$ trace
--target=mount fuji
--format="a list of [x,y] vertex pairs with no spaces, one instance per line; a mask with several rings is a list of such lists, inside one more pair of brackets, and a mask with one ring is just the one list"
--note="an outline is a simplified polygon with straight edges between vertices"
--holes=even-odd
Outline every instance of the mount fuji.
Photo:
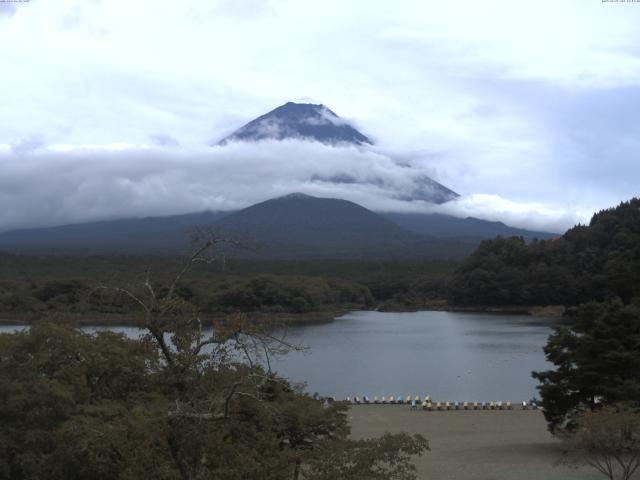
[[[374,143],[371,139],[359,131],[347,121],[322,104],[314,104],[289,102],[253,120],[213,145],[225,146],[233,142],[252,143],[266,141],[298,140],[316,142],[333,147],[355,147],[365,149],[372,147]],[[398,200],[408,201],[419,200],[431,203],[441,204],[459,197],[457,193],[422,173],[412,171],[410,166],[398,163],[412,180],[412,186],[404,191],[397,191],[394,196]],[[351,184],[355,187],[360,184],[366,187],[375,186],[385,186],[385,180],[381,178],[358,179],[344,172],[336,172],[332,176],[314,175],[308,180],[315,182]]]

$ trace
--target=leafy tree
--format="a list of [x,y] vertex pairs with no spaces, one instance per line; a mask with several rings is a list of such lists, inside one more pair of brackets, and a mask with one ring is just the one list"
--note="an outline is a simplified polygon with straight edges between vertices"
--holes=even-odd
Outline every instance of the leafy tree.
[[630,480],[640,466],[640,413],[624,408],[611,406],[595,411],[586,411],[577,419],[575,431],[564,436],[565,460],[568,464],[574,465],[587,464],[601,473],[610,480]]
[[416,438],[406,434],[391,435],[387,433],[378,439],[354,441],[342,440],[334,444],[328,445],[310,461],[303,477],[308,480],[388,480],[414,478],[415,467],[410,461],[411,455],[420,455],[429,446],[424,438]]
[[79,301],[84,291],[88,288],[79,281],[51,281],[36,290],[34,296],[39,300],[45,302],[60,297],[67,303],[75,303]]
[[450,284],[450,298],[454,303],[463,304],[498,305],[547,305],[551,304],[576,305],[593,300],[602,301],[612,297],[619,297],[626,303],[640,294],[640,198],[635,198],[616,207],[595,214],[587,227],[579,225],[567,231],[563,236],[553,240],[536,241],[526,244],[522,238],[514,237],[483,241],[473,254],[457,269]]
[[[115,478],[108,473],[119,466],[120,450],[134,446],[125,440],[132,437],[132,432],[118,431],[118,424],[138,409],[143,410],[154,401],[153,388],[148,372],[157,369],[157,353],[145,343],[129,341],[120,335],[104,331],[91,337],[67,324],[58,322],[37,324],[28,330],[11,335],[0,335],[0,473],[0,478],[13,479],[52,478],[90,478],[81,474],[82,469],[72,475],[64,465],[69,465],[69,453],[95,473],[95,478]],[[128,412],[127,405],[135,399],[137,408]],[[112,458],[108,466],[104,465],[104,457]]]
[[346,413],[349,406],[341,402],[325,403],[293,388],[269,369],[269,355],[295,347],[273,336],[267,326],[254,324],[246,315],[233,315],[210,331],[205,330],[193,305],[179,291],[180,282],[194,264],[215,261],[208,253],[218,245],[217,239],[208,239],[192,255],[165,288],[152,283],[149,273],[140,289],[118,289],[119,293],[140,307],[141,313],[138,323],[144,335],[137,341],[107,331],[92,336],[66,323],[41,323],[22,333],[0,335],[0,480],[43,479],[60,480],[157,478],[162,480],[249,479],[391,478],[405,480],[416,478],[410,456],[422,454],[428,447],[422,436],[386,435],[379,439],[351,441]]
[[551,430],[575,427],[575,420],[583,411],[597,408],[602,405],[624,402],[640,403],[640,307],[638,303],[625,305],[619,298],[603,303],[590,302],[573,310],[570,315],[571,325],[557,327],[550,337],[544,350],[548,360],[556,366],[556,370],[532,373],[541,383],[539,389],[544,405],[544,414]]

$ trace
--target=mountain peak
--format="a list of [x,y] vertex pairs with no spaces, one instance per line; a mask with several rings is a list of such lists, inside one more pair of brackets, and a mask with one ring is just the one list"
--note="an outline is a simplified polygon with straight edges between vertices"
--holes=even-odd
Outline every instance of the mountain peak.
[[288,194],[277,198],[280,199],[290,199],[305,200],[314,199],[318,197],[316,197],[299,192],[296,192]]
[[[319,111],[323,109],[330,110],[322,104],[302,103],[298,103],[289,101],[273,110],[272,112],[295,111]],[[331,112],[336,117],[335,113]]]
[[295,139],[315,141],[330,145],[345,144],[361,145],[374,143],[331,110],[322,104],[288,102],[253,120],[220,141],[218,145],[224,145],[232,141],[256,142],[263,140],[274,140]]

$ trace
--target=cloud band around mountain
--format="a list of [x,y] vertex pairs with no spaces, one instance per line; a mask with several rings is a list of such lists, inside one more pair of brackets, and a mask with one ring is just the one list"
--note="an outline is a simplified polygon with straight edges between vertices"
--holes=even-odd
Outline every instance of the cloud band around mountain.
[[104,219],[178,214],[206,210],[236,210],[264,200],[294,192],[351,200],[375,211],[434,211],[463,217],[470,216],[503,221],[514,226],[539,230],[561,231],[584,218],[575,212],[550,208],[534,203],[517,203],[489,194],[468,194],[439,206],[419,200],[407,200],[405,194],[415,190],[424,176],[433,176],[434,172],[420,162],[412,166],[405,158],[400,165],[390,155],[354,147],[333,147],[310,142],[293,141],[267,142],[249,144],[232,143],[224,147],[189,149],[165,146],[143,147],[113,146],[109,147],[39,148],[15,151],[0,146],[0,201],[4,207],[0,213],[0,231],[18,228],[56,225]]

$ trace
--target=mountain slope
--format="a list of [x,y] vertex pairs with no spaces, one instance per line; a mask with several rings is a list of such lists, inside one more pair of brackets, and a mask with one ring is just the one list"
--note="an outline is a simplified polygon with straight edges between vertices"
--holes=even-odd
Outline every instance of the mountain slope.
[[473,217],[461,218],[441,214],[429,213],[408,213],[387,212],[380,214],[400,226],[415,233],[429,235],[440,238],[469,238],[488,239],[500,236],[506,237],[515,236],[521,236],[529,241],[534,238],[547,239],[558,236],[554,233],[533,231],[511,227],[501,222],[488,221]]
[[0,250],[24,253],[86,254],[103,253],[153,253],[173,254],[185,252],[189,246],[189,231],[196,226],[210,227],[221,235],[238,239],[247,245],[248,249],[227,248],[227,253],[232,256],[274,258],[357,258],[408,257],[461,257],[471,252],[477,242],[443,240],[409,231],[375,213],[349,201],[294,194],[263,202],[233,213],[208,212],[186,215],[153,218],[118,220],[7,232],[0,234]]
[[175,252],[190,247],[189,231],[199,225],[211,225],[227,214],[226,212],[207,212],[170,216],[112,220],[43,228],[23,229],[0,233],[0,249],[16,252],[65,253],[77,252],[88,253],[124,252],[137,253],[152,253]]
[[227,235],[243,237],[256,243],[260,251],[274,254],[317,255],[333,255],[389,252],[414,244],[421,237],[405,230],[375,213],[347,200],[314,197],[298,193],[289,195],[265,201],[229,215],[217,222],[216,226]]
[[371,140],[350,125],[325,106],[320,104],[301,104],[289,102],[253,120],[220,141],[221,146],[233,141],[254,142],[267,139],[274,140],[297,139],[317,141],[328,145],[345,144],[353,144],[357,145],[372,144]]
[[441,255],[458,257],[471,252],[481,239],[515,235],[527,238],[550,238],[551,234],[514,229],[499,222],[489,222],[474,218],[461,219],[443,215],[429,214],[375,213],[351,202],[337,199],[318,198],[300,194],[294,194],[259,203],[237,212],[205,212],[173,216],[105,221],[45,228],[29,229],[0,233],[0,250],[25,253],[87,254],[92,253],[162,253],[173,254],[183,252],[190,246],[189,232],[196,227],[210,227],[224,235],[243,239],[253,247],[248,251],[230,252],[240,256],[294,257],[351,257],[401,256],[436,257]]

